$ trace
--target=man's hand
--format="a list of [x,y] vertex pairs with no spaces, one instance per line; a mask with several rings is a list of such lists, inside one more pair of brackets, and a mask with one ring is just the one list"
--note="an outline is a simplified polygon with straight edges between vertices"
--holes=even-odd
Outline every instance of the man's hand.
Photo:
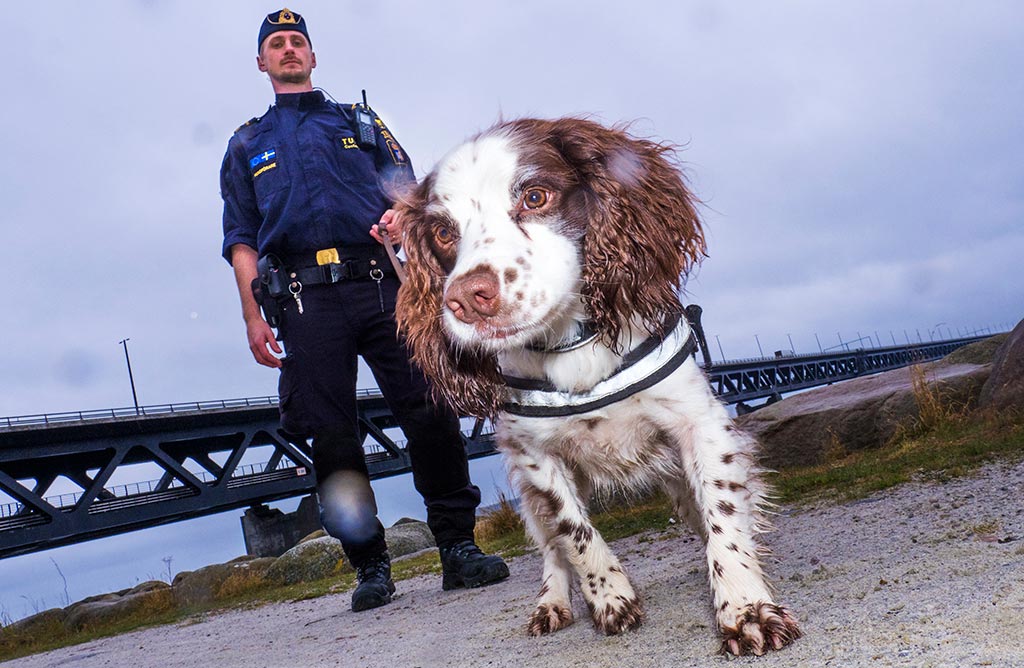
[[392,245],[400,245],[403,236],[402,219],[400,215],[393,209],[388,209],[382,216],[379,223],[371,227],[370,234],[378,243],[385,244],[384,235],[385,231],[389,241]]
[[279,354],[283,351],[268,323],[264,319],[252,293],[251,283],[257,276],[257,250],[243,244],[236,244],[231,247],[231,259],[241,303],[243,316],[246,326],[249,347],[256,362],[267,367],[280,368],[282,364],[280,359],[271,354],[270,349]]
[[270,352],[267,347],[280,355],[283,351],[276,339],[272,329],[262,317],[246,319],[247,336],[250,349],[256,361],[261,365],[273,368],[278,368],[282,366],[281,360]]

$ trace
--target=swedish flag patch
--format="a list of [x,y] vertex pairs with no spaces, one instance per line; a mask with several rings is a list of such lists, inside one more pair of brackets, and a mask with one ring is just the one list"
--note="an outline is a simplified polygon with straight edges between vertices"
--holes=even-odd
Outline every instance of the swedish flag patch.
[[250,158],[249,165],[252,176],[254,178],[267,171],[276,167],[276,149],[270,148],[257,155]]

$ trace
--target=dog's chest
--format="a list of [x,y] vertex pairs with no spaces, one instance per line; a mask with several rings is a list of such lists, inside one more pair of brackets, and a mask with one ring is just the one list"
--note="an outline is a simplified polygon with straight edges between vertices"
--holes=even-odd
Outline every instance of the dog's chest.
[[497,433],[499,445],[507,456],[527,460],[554,458],[562,461],[573,471],[583,475],[596,485],[639,486],[674,472],[679,467],[679,449],[673,438],[653,421],[641,398],[630,398],[605,409],[571,417],[528,419],[504,419],[499,421]]

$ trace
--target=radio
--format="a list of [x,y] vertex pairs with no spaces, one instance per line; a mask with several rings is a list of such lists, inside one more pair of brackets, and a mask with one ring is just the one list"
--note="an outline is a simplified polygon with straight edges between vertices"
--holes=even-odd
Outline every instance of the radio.
[[361,105],[357,104],[354,107],[357,135],[357,141],[360,147],[364,149],[372,149],[376,147],[376,132],[373,114],[367,103],[366,96],[366,91],[362,90],[363,101]]

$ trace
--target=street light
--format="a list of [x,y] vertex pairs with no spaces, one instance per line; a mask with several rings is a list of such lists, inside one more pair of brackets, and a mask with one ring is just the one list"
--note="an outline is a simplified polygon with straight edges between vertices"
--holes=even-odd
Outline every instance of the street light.
[[134,382],[130,362],[127,343],[130,339],[127,338],[120,341],[119,344],[124,346],[126,361],[132,392],[136,416],[139,414],[139,406]]

